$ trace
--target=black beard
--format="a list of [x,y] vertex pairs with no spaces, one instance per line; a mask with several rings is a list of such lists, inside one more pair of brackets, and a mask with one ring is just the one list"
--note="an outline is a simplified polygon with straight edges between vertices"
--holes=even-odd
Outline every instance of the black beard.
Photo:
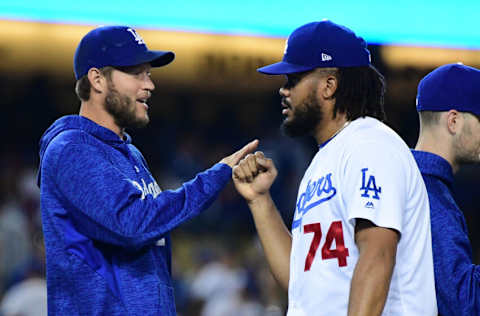
[[105,98],[104,105],[107,112],[113,116],[115,124],[121,128],[131,128],[129,127],[138,128],[143,127],[147,125],[149,121],[148,117],[144,119],[137,118],[136,113],[136,105],[126,96],[121,94],[116,90],[114,86],[109,84],[109,90]]
[[316,98],[316,91],[312,91],[307,97],[303,104],[295,108],[291,107],[292,116],[290,121],[285,120],[281,126],[282,131],[288,136],[293,137],[299,137],[309,135],[313,135],[317,125],[321,120],[323,116],[320,107]]

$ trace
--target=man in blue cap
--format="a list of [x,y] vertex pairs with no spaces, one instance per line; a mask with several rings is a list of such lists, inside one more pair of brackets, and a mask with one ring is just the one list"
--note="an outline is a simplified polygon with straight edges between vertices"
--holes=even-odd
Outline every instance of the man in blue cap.
[[455,201],[452,193],[453,183],[453,174],[464,164],[476,163],[480,162],[480,70],[461,64],[448,64],[435,69],[421,80],[418,87],[417,105],[420,121],[420,132],[418,142],[413,153],[426,185],[430,203],[436,293],[439,313],[443,316],[465,316],[480,315],[480,268],[472,263],[472,252],[464,216]]
[[149,75],[151,68],[167,65],[175,58],[172,52],[149,50],[144,41],[134,29],[126,26],[107,26],[94,29],[84,36],[77,48],[74,59],[74,70],[77,81],[76,92],[81,102],[79,115],[71,115],[60,118],[49,127],[40,141],[40,170],[38,180],[41,191],[41,208],[46,254],[48,302],[49,315],[161,315],[176,316],[171,277],[171,252],[169,232],[183,222],[198,214],[209,206],[231,177],[231,168],[246,154],[256,148],[258,141],[254,141],[235,153],[225,158],[175,191],[162,191],[153,177],[142,154],[131,142],[131,137],[125,132],[125,128],[145,126],[149,121],[147,101],[155,87]]
[[277,174],[274,164],[260,152],[248,155],[233,169],[235,187],[248,203],[269,264],[275,277],[289,293],[288,316],[326,315],[373,316],[430,316],[437,315],[435,296],[429,210],[426,190],[417,166],[407,146],[397,134],[382,122],[385,118],[383,105],[384,87],[383,76],[371,65],[369,52],[364,40],[345,27],[328,21],[307,23],[296,29],[288,39],[283,61],[258,69],[263,73],[273,75],[285,75],[287,80],[279,92],[282,97],[283,128],[289,136],[312,135],[320,147],[301,181],[291,231],[285,226],[269,193],[269,189]]

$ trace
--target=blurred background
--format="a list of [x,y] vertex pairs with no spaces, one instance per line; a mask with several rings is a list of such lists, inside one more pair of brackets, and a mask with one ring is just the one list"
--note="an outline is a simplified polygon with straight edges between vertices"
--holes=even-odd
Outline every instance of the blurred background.
[[[201,2],[193,1],[85,1],[80,2],[19,0],[0,2],[0,97],[3,114],[0,118],[1,135],[6,136],[0,144],[0,316],[42,315],[46,314],[46,290],[44,278],[44,254],[39,207],[39,191],[35,182],[38,159],[38,141],[45,129],[60,116],[78,112],[79,104],[74,92],[73,55],[77,44],[84,34],[98,25],[123,24],[134,26],[151,49],[172,50],[176,53],[176,60],[169,66],[151,71],[157,89],[149,103],[151,122],[145,129],[129,131],[135,144],[142,151],[162,189],[173,189],[256,137],[260,140],[260,149],[273,158],[280,173],[271,191],[288,227],[291,223],[298,185],[305,169],[317,148],[312,139],[290,139],[280,134],[281,112],[278,91],[285,78],[261,76],[254,69],[281,59],[286,38],[295,28],[305,23],[326,18],[349,27],[367,40],[375,65],[387,78],[386,111],[389,125],[398,132],[410,147],[415,145],[418,132],[418,120],[415,108],[416,87],[422,77],[436,67],[446,63],[459,62],[480,68],[479,1],[424,1],[406,0],[394,5],[387,1],[347,1],[327,3],[320,1],[253,1],[231,2],[207,0]],[[279,290],[268,269],[248,209],[230,184],[211,208],[195,219],[180,226],[173,233],[173,264],[178,315],[240,316],[285,315],[286,295]],[[457,201],[466,216],[473,248],[474,262],[480,263],[479,166],[463,168],[456,176]]]

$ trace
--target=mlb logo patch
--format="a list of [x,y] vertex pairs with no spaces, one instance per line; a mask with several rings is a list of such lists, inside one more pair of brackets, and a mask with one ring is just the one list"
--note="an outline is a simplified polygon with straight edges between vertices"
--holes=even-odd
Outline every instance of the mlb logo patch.
[[373,208],[375,208],[373,202],[369,201],[365,204],[365,208],[375,209]]

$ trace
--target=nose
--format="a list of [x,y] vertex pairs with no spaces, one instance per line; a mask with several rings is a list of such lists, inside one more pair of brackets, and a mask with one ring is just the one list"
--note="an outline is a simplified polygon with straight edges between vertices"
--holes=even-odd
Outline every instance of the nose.
[[145,83],[145,88],[146,90],[153,91],[155,88],[155,86],[150,76],[146,76]]
[[290,90],[284,86],[279,89],[279,94],[283,97],[288,97],[290,94]]

